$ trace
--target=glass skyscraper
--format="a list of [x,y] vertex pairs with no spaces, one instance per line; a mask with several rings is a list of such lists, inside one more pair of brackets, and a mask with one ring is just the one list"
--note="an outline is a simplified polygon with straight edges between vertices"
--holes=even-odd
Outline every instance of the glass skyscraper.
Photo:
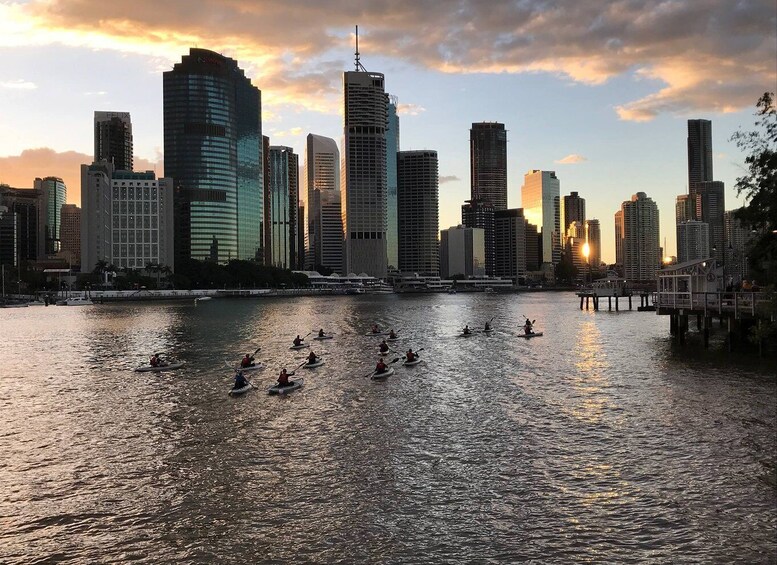
[[399,136],[399,120],[397,112],[398,100],[396,96],[388,96],[388,104],[386,138],[387,186],[387,228],[386,232],[387,254],[387,261],[389,266],[398,268],[399,264],[398,237],[398,200],[397,155],[400,149]]
[[261,93],[244,74],[235,60],[208,50],[193,48],[172,70],[164,73],[164,136],[165,176],[173,178],[175,189],[175,253],[177,259],[207,259],[223,263],[233,259],[254,259],[259,255],[264,201],[263,190],[261,107]]
[[38,222],[39,235],[38,240],[39,250],[38,254],[39,258],[59,252],[61,248],[60,234],[61,226],[61,207],[66,201],[66,187],[62,179],[57,177],[35,178],[34,185],[35,190],[39,191],[41,200],[38,210],[39,215]]
[[505,210],[507,206],[507,135],[504,124],[500,123],[481,122],[473,123],[470,131],[471,199],[490,202],[496,210]]
[[525,175],[522,190],[522,205],[526,219],[537,227],[542,239],[542,263],[557,265],[561,258],[561,240],[563,233],[561,228],[560,209],[560,182],[554,171],[531,170]]

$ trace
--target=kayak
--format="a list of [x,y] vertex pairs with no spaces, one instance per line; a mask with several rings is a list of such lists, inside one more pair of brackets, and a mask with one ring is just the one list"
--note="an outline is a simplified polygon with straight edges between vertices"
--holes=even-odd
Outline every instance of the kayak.
[[385,350],[387,351],[379,351],[379,354],[383,356],[389,355],[390,354],[390,350]]
[[333,339],[333,336],[329,335],[325,335],[323,336],[317,336],[312,339],[316,340],[320,340],[318,341]]
[[247,392],[253,388],[250,384],[246,384],[244,387],[240,388],[233,388],[227,393],[231,396],[240,395]]
[[414,366],[420,363],[421,361],[420,357],[416,357],[413,361],[407,361],[407,359],[404,360],[403,363],[404,366]]
[[135,372],[158,372],[177,369],[183,366],[183,362],[174,362],[166,365],[155,367],[148,365],[135,368]]
[[292,345],[290,348],[290,349],[295,350],[297,350],[309,347],[309,344],[303,344],[305,343],[298,345]]
[[543,335],[543,332],[533,332],[529,334],[518,334],[518,337],[525,338],[529,338],[538,337]]
[[263,369],[265,368],[263,364],[259,363],[260,364],[257,364],[245,367],[239,367],[237,370],[244,372],[249,372]]
[[387,340],[385,341],[390,342],[395,342],[399,340],[399,337],[392,338],[390,337],[385,339]]
[[309,362],[303,365],[303,368],[312,369],[322,366],[324,364],[324,360],[321,358],[319,356],[315,362],[311,364]]
[[304,382],[304,378],[298,378],[293,381],[291,380],[289,385],[281,387],[277,384],[268,388],[268,393],[271,395],[281,395],[289,393],[302,387]]
[[395,372],[393,367],[389,367],[385,372],[379,374],[374,372],[372,374],[370,378],[373,380],[384,380],[390,376],[394,374],[394,372]]
[[494,329],[484,329],[483,332],[484,333],[488,334],[494,332]]
[[471,332],[467,334],[463,333],[459,334],[459,337],[470,337],[474,335],[474,332]]

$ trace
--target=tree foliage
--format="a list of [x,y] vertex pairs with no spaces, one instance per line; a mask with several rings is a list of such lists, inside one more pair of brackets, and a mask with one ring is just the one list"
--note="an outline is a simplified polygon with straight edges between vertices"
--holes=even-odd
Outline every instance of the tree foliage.
[[238,260],[232,260],[226,265],[220,265],[211,261],[183,260],[177,262],[172,280],[176,288],[282,288],[291,288],[308,286],[308,277],[300,273],[293,273],[289,270],[263,265],[252,261]]
[[755,235],[752,246],[748,251],[750,267],[755,276],[773,285],[777,280],[777,110],[774,105],[774,93],[766,92],[758,99],[755,124],[756,129],[752,131],[737,131],[731,138],[739,148],[748,153],[745,162],[747,166],[745,175],[738,178],[735,187],[739,195],[744,194],[748,203],[735,214],[745,226],[754,231]]

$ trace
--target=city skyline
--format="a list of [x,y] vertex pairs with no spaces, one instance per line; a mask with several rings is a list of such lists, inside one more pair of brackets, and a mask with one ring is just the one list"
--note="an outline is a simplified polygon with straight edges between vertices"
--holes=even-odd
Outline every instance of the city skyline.
[[[119,1],[110,5],[29,2],[0,5],[5,57],[0,64],[5,78],[0,90],[0,182],[31,188],[34,177],[61,176],[68,185],[68,201],[79,204],[79,164],[91,162],[92,132],[87,124],[98,109],[132,113],[136,170],[154,169],[162,175],[162,76],[192,45],[207,48],[237,59],[263,94],[263,121],[272,144],[290,146],[301,155],[308,132],[339,139],[342,125],[339,107],[342,73],[352,66],[353,24],[361,22],[360,45],[364,66],[386,75],[386,90],[398,97],[403,149],[435,148],[440,158],[440,228],[459,224],[460,206],[470,195],[467,132],[472,122],[499,121],[508,130],[508,207],[519,207],[523,175],[530,169],[557,170],[563,196],[575,190],[587,200],[589,217],[608,218],[631,195],[644,191],[657,203],[665,219],[673,216],[675,197],[687,191],[686,119],[713,120],[715,178],[725,184],[727,209],[742,205],[733,188],[745,157],[727,139],[739,127],[749,128],[756,98],[774,86],[775,6],[766,2],[731,5],[725,1],[663,4],[644,2],[632,13],[619,3],[600,11],[585,1],[547,12],[538,4],[492,4],[486,9],[472,3],[453,13],[443,5],[422,11],[401,3],[391,7],[392,19],[367,2],[356,23],[344,7],[330,7],[326,16],[310,5],[275,13],[272,1],[248,8],[240,2],[196,8],[184,22],[169,5],[125,10]],[[613,229],[602,229],[602,260],[614,261]],[[675,249],[675,225],[665,220],[660,231],[670,253]],[[431,20],[439,24],[441,34],[422,33]],[[322,33],[288,33],[304,24]],[[468,30],[459,24],[477,18],[479,31]],[[214,31],[208,21],[216,16],[224,24]],[[266,14],[284,13],[283,23]],[[137,24],[117,26],[119,20]]]

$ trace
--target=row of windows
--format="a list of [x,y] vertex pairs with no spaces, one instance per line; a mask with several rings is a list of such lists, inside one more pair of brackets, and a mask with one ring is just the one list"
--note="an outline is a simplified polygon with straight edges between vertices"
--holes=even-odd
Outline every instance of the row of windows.
[[112,226],[115,229],[157,229],[158,225],[158,216],[125,216],[113,215]]
[[352,231],[350,237],[352,239],[384,239],[384,232],[372,232]]
[[137,230],[139,231],[131,230],[127,231],[117,230],[113,230],[113,243],[158,243],[158,230]]
[[114,186],[112,191],[114,200],[144,200],[157,199],[157,188],[155,187],[149,188],[147,182],[145,188],[137,187],[137,190],[133,188],[131,183],[130,187],[120,187]]
[[[112,208],[114,215],[124,214],[123,215],[143,214],[146,215],[156,215],[158,207],[156,202],[149,202],[131,201],[129,202],[123,201],[121,202],[114,202]],[[161,206],[158,208],[163,211],[164,207]]]
[[[150,262],[158,256],[158,244],[119,244],[113,243],[113,254],[114,258],[124,258],[145,257],[147,262]],[[144,262],[142,266],[146,266]]]

